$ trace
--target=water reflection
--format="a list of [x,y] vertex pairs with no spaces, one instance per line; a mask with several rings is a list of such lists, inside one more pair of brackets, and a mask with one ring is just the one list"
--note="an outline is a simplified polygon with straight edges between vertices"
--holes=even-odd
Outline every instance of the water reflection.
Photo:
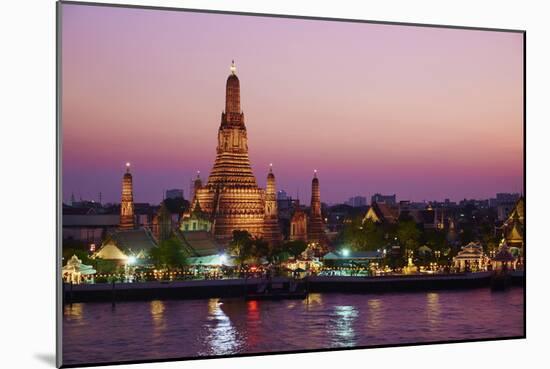
[[153,300],[150,304],[150,312],[153,324],[153,338],[161,337],[162,333],[166,330],[165,313],[165,305],[163,301],[157,300]]
[[375,299],[369,299],[367,303],[368,308],[367,315],[367,327],[368,331],[375,331],[370,333],[375,333],[380,326],[382,325],[383,321],[383,303],[381,299],[377,298]]
[[65,305],[64,314],[67,319],[72,320],[76,322],[78,322],[82,321],[83,315],[83,304],[81,303],[77,303],[73,304]]
[[260,337],[261,321],[260,314],[259,301],[252,300],[247,302],[246,332],[246,336],[247,346],[254,347],[259,343]]
[[439,321],[441,310],[439,299],[439,293],[428,293],[426,300],[426,311],[428,323],[433,326],[438,324],[440,320]]
[[310,294],[309,304],[296,301],[245,301],[241,299],[216,299],[169,301],[138,301],[119,304],[116,311],[112,312],[110,303],[89,303],[65,305],[63,318],[64,361],[69,364],[115,361],[159,359],[170,357],[194,357],[208,355],[269,352],[295,350],[410,343],[443,340],[506,337],[523,334],[523,289],[513,288],[505,293],[493,293],[484,289],[461,291],[438,291],[434,293],[336,294]]
[[323,303],[322,296],[320,293],[311,293],[309,294],[308,294],[307,298],[303,300],[303,304],[309,305],[307,304],[316,305],[320,305]]
[[357,309],[353,306],[335,306],[335,323],[334,332],[335,336],[333,340],[333,346],[351,346],[355,345],[356,338],[354,329],[353,324],[358,314]]
[[207,352],[201,354],[212,355],[216,355],[233,354],[239,351],[239,348],[242,344],[241,340],[238,336],[237,332],[230,319],[221,308],[222,304],[217,297],[208,301],[208,306],[207,329],[208,333],[204,343],[207,345]]

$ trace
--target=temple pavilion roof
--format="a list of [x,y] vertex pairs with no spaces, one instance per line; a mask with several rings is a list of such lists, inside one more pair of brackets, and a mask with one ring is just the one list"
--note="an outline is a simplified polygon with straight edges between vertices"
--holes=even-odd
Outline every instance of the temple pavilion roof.
[[184,248],[187,254],[192,257],[199,257],[213,255],[218,255],[220,251],[220,246],[219,246],[211,232],[207,231],[202,231],[177,231],[176,235],[182,242]]
[[142,228],[138,229],[122,230],[117,230],[111,233],[104,242],[100,249],[94,254],[94,258],[98,258],[110,260],[126,260],[131,255],[138,257],[143,257],[149,253],[151,249],[158,246],[149,230]]
[[460,260],[477,259],[485,257],[482,246],[478,243],[470,242],[470,243],[462,247],[461,251],[453,258],[456,260]]

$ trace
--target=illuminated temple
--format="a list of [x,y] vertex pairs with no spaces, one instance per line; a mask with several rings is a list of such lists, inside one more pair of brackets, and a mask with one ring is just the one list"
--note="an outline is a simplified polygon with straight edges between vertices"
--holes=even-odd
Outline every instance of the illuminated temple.
[[198,208],[208,216],[212,223],[212,231],[217,240],[222,244],[226,244],[230,242],[234,230],[245,230],[255,237],[261,237],[273,244],[281,240],[281,234],[278,224],[275,178],[271,168],[267,180],[267,190],[258,187],[250,162],[248,152],[247,132],[240,104],[240,83],[236,73],[235,63],[232,63],[231,71],[226,83],[226,95],[225,110],[221,115],[221,122],[218,132],[218,142],[216,152],[216,158],[206,184],[195,182],[195,195],[193,199],[193,207]]
[[135,225],[134,220],[134,214],[133,191],[132,176],[130,172],[130,164],[126,162],[126,172],[123,177],[122,186],[121,206],[120,213],[120,219],[119,228],[124,230],[134,229]]

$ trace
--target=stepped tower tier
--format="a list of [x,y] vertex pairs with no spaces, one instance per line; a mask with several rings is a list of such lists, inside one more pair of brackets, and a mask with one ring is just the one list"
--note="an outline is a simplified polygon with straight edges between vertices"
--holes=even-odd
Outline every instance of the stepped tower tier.
[[244,115],[241,110],[240,101],[240,82],[236,74],[234,61],[231,66],[231,72],[226,82],[226,95],[225,110],[221,116],[221,122],[218,132],[218,142],[215,162],[206,184],[196,189],[194,203],[199,203],[200,207],[210,218],[213,224],[212,231],[220,243],[226,244],[230,241],[234,230],[246,230],[254,236],[261,237],[264,223],[264,204],[265,191],[258,186],[252,170],[248,154],[247,132],[244,122]]
[[133,180],[132,176],[130,172],[130,163],[126,163],[126,172],[123,177],[122,184],[122,190],[121,203],[120,216],[119,229],[131,229],[135,228],[134,217],[133,187]]

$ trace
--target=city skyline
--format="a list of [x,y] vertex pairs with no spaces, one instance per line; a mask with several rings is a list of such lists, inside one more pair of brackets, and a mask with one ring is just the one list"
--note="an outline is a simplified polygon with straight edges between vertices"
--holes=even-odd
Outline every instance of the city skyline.
[[391,193],[412,201],[493,197],[498,192],[523,192],[523,94],[522,35],[498,32],[295,20],[174,12],[119,8],[65,6],[63,11],[72,13],[63,24],[63,200],[68,201],[72,193],[94,199],[100,191],[105,202],[119,202],[124,162],[132,162],[136,202],[160,203],[164,190],[177,187],[188,191],[190,180],[199,169],[203,180],[208,176],[215,153],[216,134],[224,99],[223,83],[229,72],[229,61],[236,60],[250,146],[250,159],[259,185],[264,188],[269,164],[273,163],[279,187],[292,196],[299,190],[301,202],[309,203],[309,187],[314,169],[318,169],[323,203],[343,202],[356,194]]

